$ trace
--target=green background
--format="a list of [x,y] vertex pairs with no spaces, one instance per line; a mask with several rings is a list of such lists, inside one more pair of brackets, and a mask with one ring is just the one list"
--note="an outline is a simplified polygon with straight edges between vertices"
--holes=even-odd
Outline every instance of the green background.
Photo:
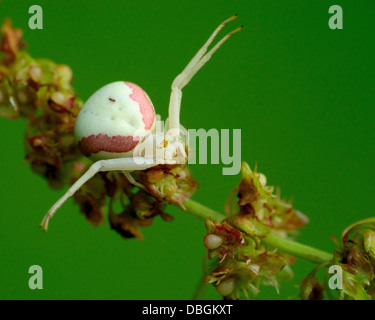
[[[373,0],[349,1],[303,0],[261,1],[205,1],[53,0],[22,1],[16,0],[1,0],[0,5],[0,20],[11,16],[15,26],[23,29],[30,53],[35,57],[45,57],[71,66],[74,71],[74,87],[84,100],[104,84],[118,80],[132,81],[143,87],[151,98],[158,113],[166,119],[171,82],[221,21],[235,13],[239,13],[239,19],[229,25],[228,31],[242,24],[246,27],[222,47],[184,90],[182,105],[182,122],[186,128],[242,129],[242,158],[267,175],[270,184],[281,186],[282,195],[295,198],[294,206],[309,216],[310,224],[303,229],[298,240],[331,252],[335,247],[329,236],[339,237],[342,230],[352,222],[373,215],[374,173],[374,50],[375,4]],[[69,200],[52,220],[49,232],[44,233],[37,227],[47,210],[64,192],[50,190],[42,178],[33,174],[27,165],[22,165],[24,121],[0,118],[1,165],[0,170],[0,299],[190,299],[199,280],[204,247],[202,241],[205,231],[203,222],[170,206],[168,211],[175,216],[175,222],[167,223],[157,219],[151,227],[143,229],[146,241],[124,240],[106,225],[94,229]],[[222,165],[193,165],[192,169],[201,186],[194,199],[222,212],[226,196],[239,181],[240,176],[221,176]],[[292,283],[282,284],[280,296],[271,287],[263,287],[258,299],[295,298],[298,293],[297,284],[313,267],[311,263],[300,261],[295,264],[296,278]],[[29,30],[28,25],[28,7],[33,4],[40,4],[44,11],[44,30]],[[335,3],[341,5],[344,13],[344,30],[331,30],[328,26],[328,8]],[[29,267],[34,264],[42,266],[44,273],[44,290],[28,289]],[[221,298],[211,286],[206,297],[213,299]]]

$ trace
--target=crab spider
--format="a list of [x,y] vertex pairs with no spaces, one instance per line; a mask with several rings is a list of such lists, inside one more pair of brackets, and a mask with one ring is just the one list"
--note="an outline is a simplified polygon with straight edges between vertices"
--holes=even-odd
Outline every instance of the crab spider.
[[[180,124],[180,111],[182,95],[182,90],[224,42],[230,38],[233,34],[242,30],[242,26],[232,31],[225,36],[207,52],[208,48],[218,34],[225,26],[229,22],[237,18],[236,14],[220,24],[185,68],[173,81],[169,107],[169,114],[163,134],[157,134],[155,129],[156,125],[156,120],[160,118],[155,112],[153,105],[147,94],[139,87],[133,83],[120,81],[108,84],[94,93],[83,106],[76,120],[75,133],[79,148],[84,155],[96,161],[67,191],[49,210],[42,221],[40,226],[46,231],[50,220],[63,203],[91,178],[97,173],[103,171],[122,171],[130,182],[139,187],[144,187],[133,179],[130,172],[138,170],[144,170],[160,164],[167,164],[186,163],[187,157],[185,150],[185,144],[181,136],[181,132],[186,134],[186,130]],[[151,159],[139,152],[135,152],[140,143],[152,143],[155,147]]]

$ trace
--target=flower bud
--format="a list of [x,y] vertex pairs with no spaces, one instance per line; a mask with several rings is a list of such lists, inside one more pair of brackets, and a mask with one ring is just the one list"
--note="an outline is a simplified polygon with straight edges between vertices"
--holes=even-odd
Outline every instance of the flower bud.
[[157,182],[163,178],[164,177],[164,173],[163,170],[154,170],[156,169],[147,171],[147,178],[150,183],[153,184]]
[[51,100],[55,103],[59,105],[63,105],[65,100],[65,95],[60,92],[53,92],[51,96]]
[[204,245],[205,245],[207,249],[213,250],[219,247],[223,244],[223,240],[220,236],[213,234],[209,234],[205,236],[204,241]]
[[30,78],[36,83],[40,82],[42,78],[42,71],[40,67],[36,65],[31,65],[29,69]]
[[366,251],[369,255],[370,257],[375,258],[375,231],[369,231],[365,233],[363,237],[364,239],[364,246]]
[[72,81],[73,73],[70,67],[66,65],[57,65],[56,68],[57,73],[60,81],[61,81],[61,84],[68,84]]
[[174,184],[174,181],[169,182],[171,183],[166,183],[164,187],[163,186],[162,191],[166,196],[170,197],[174,195],[173,194],[177,191],[178,187],[177,186],[175,182]]
[[220,282],[220,284],[216,286],[216,289],[219,294],[225,297],[226,296],[230,295],[233,291],[235,286],[234,278],[230,278]]
[[265,175],[261,173],[259,173],[259,181],[260,183],[263,187],[266,186],[267,182],[267,179]]
[[168,165],[161,165],[156,168],[141,171],[139,176],[140,182],[146,187],[147,191],[157,199],[166,201],[171,204],[176,204],[183,207],[183,203],[194,194],[198,186],[197,182],[193,178],[189,168],[185,165],[172,166]]

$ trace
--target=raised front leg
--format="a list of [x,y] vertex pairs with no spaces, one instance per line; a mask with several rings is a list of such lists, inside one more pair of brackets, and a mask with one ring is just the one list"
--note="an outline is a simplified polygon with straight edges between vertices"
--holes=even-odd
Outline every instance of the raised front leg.
[[182,89],[189,83],[192,78],[203,66],[223,43],[230,38],[233,34],[242,30],[243,26],[236,29],[229,33],[225,36],[206,54],[208,48],[213,41],[217,35],[225,26],[229,22],[237,18],[237,15],[234,15],[220,24],[217,28],[202,47],[188,64],[185,68],[174,80],[172,84],[172,90],[170,98],[169,111],[169,118],[168,120],[170,129],[175,129],[180,130],[180,113],[182,94]]

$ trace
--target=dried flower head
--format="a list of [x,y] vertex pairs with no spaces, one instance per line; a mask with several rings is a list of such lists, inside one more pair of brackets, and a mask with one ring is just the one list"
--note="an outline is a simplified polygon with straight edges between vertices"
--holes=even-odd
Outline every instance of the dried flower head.
[[[267,186],[267,180],[265,175],[257,172],[257,168],[252,171],[247,163],[243,161],[241,168],[241,172],[242,178],[239,184],[227,200],[226,209],[227,215],[240,216],[235,219],[249,219],[251,217],[262,224],[271,228],[281,234],[287,235],[289,233],[293,233],[295,230],[304,226],[308,223],[308,218],[300,212],[294,209],[292,203],[281,199],[279,189],[276,194],[273,194],[274,186]],[[237,192],[238,199],[233,201],[234,192]],[[233,200],[232,209],[230,209]],[[236,207],[237,203],[239,208]],[[239,218],[241,216],[244,218]]]
[[339,249],[334,251],[334,257],[332,263],[339,266],[343,269],[343,280],[342,289],[337,291],[340,299],[350,299],[361,300],[374,299],[375,297],[373,289],[375,283],[374,279],[375,261],[372,255],[372,244],[371,235],[373,235],[375,231],[375,218],[370,218],[368,219],[359,221],[351,225],[344,230],[342,234],[342,243]]
[[[226,204],[226,211],[228,216],[222,223],[206,220],[207,235],[205,236],[204,243],[207,249],[209,258],[218,257],[217,267],[206,278],[207,282],[214,283],[219,292],[226,292],[225,289],[233,287],[233,291],[225,298],[236,299],[240,298],[240,292],[243,292],[244,297],[248,298],[247,290],[256,295],[260,284],[272,284],[278,291],[278,280],[281,276],[283,269],[289,280],[292,274],[289,264],[295,261],[289,256],[270,249],[262,244],[262,240],[271,232],[286,237],[297,229],[304,226],[308,221],[305,216],[293,208],[292,204],[281,199],[279,193],[273,195],[274,187],[267,185],[266,175],[257,172],[257,168],[252,171],[247,163],[243,162],[241,168],[242,180],[230,195]],[[231,285],[222,285],[227,279]],[[237,200],[232,199],[237,192]]]
[[184,164],[179,165],[160,165],[140,172],[140,182],[146,187],[147,191],[157,199],[167,201],[168,203],[178,205],[183,207],[183,203],[193,195],[198,188],[198,184],[194,179],[188,166]]
[[[323,298],[323,290],[331,299],[350,300],[369,300],[375,298],[375,282],[374,278],[375,274],[375,260],[373,254],[373,237],[375,233],[375,218],[370,218],[353,223],[343,231],[341,243],[332,237],[338,248],[334,251],[332,260],[325,263],[314,269],[305,279],[301,285],[301,298],[306,299]],[[336,288],[332,288],[327,285],[322,288],[321,282],[315,274],[321,269],[330,267],[334,266],[340,270],[339,284]],[[329,283],[328,275],[330,273],[326,272],[325,283]],[[317,292],[317,286],[319,286],[319,295]]]

